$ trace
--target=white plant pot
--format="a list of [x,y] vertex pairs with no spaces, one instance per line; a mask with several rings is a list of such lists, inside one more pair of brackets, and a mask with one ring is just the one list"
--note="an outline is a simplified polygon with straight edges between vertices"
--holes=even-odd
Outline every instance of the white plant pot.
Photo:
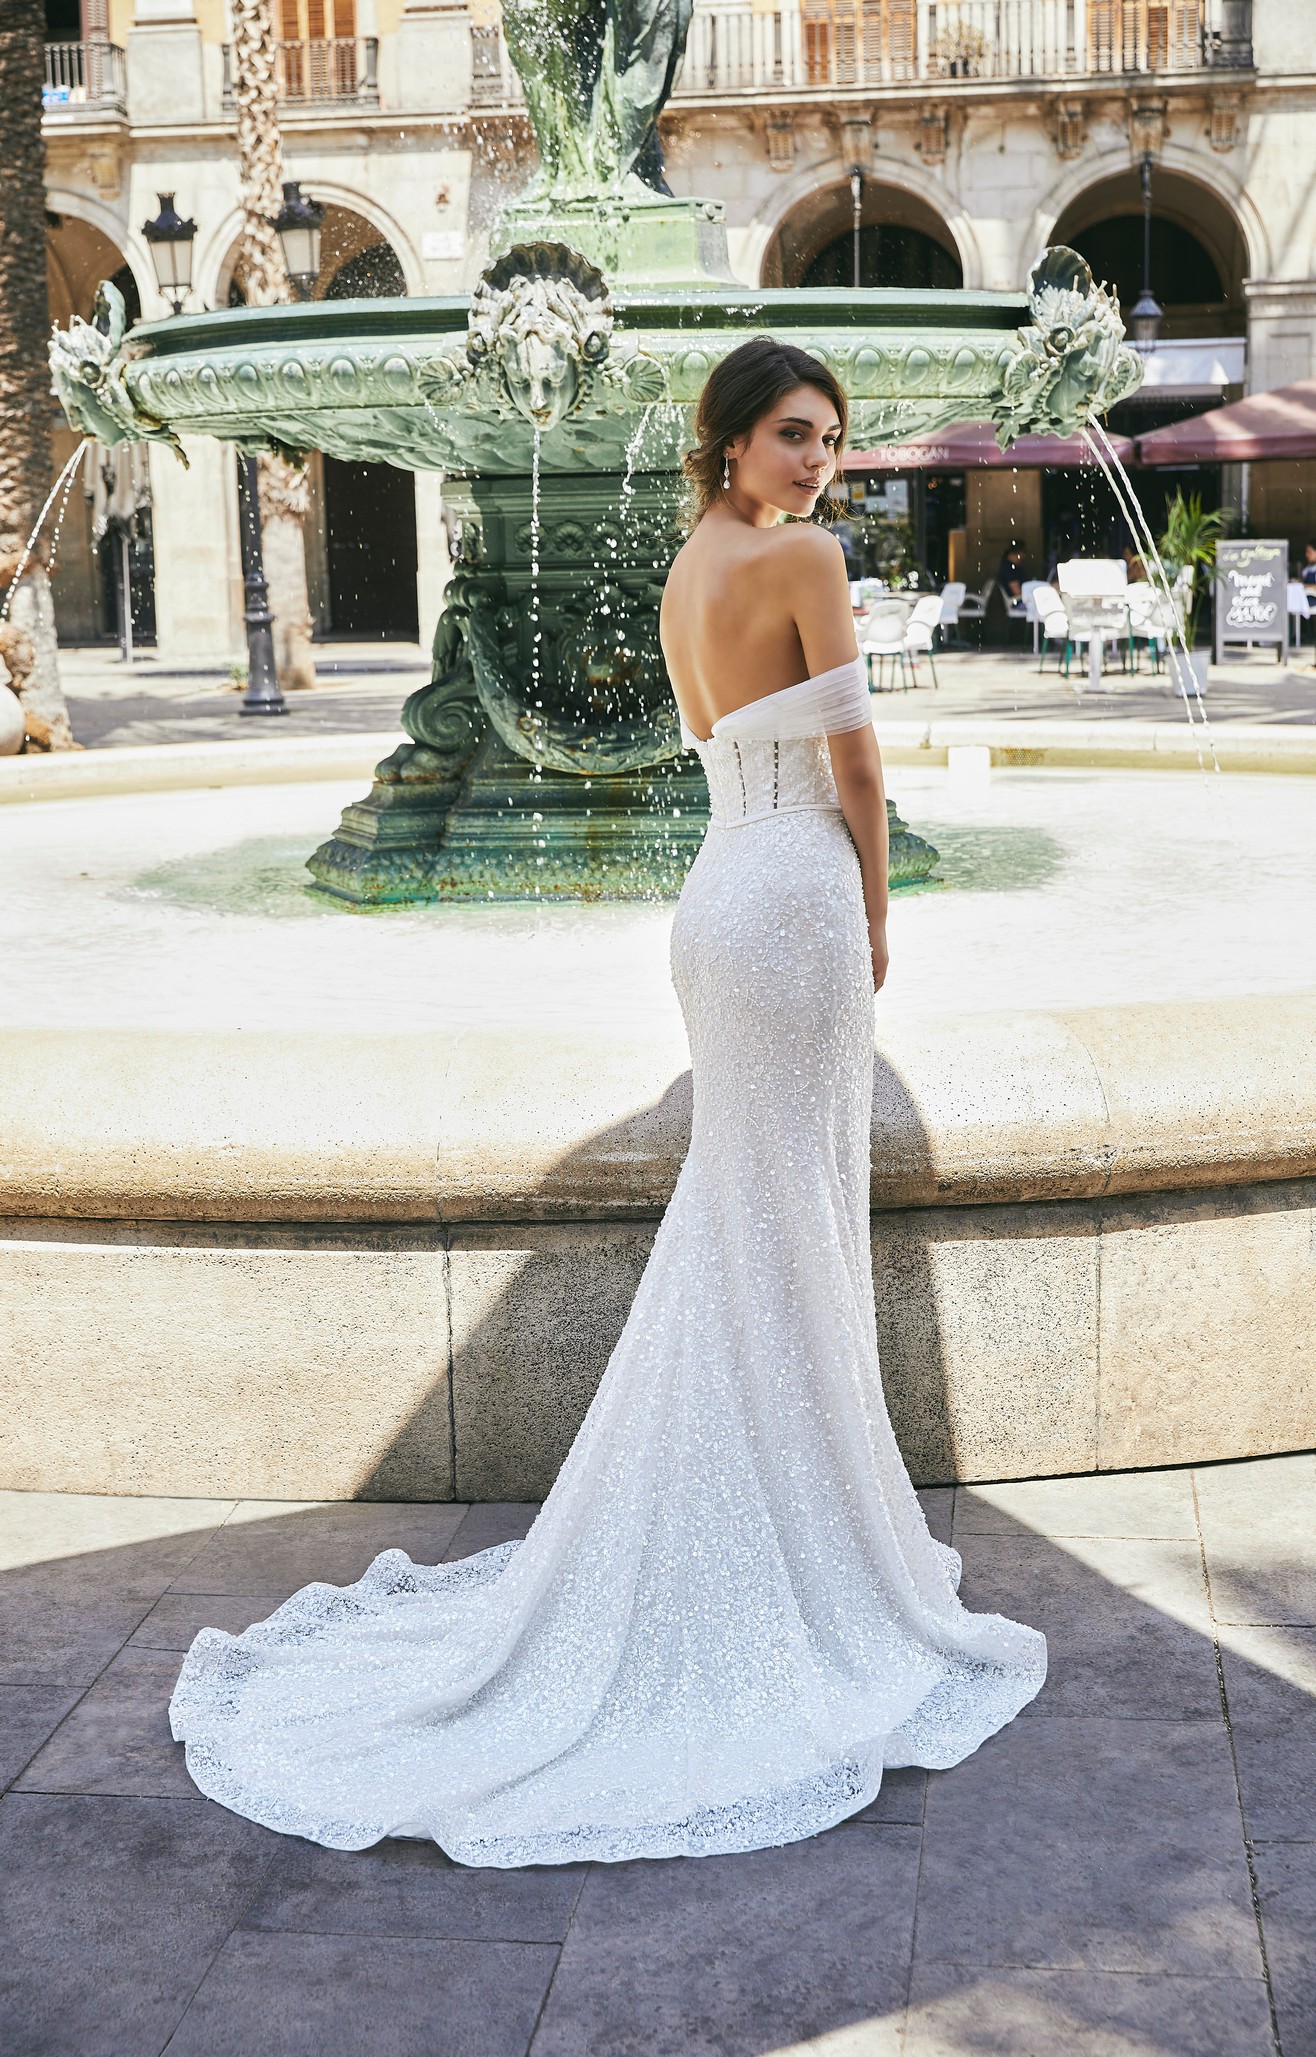
[[1171,646],[1173,689],[1177,696],[1194,698],[1206,695],[1211,654],[1209,649],[1194,649],[1185,654],[1182,649]]

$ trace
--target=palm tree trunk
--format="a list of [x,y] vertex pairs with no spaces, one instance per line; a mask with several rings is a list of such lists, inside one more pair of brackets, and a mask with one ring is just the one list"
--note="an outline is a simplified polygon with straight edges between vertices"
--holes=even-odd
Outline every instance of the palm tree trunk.
[[[243,225],[238,273],[249,306],[285,302],[290,296],[280,246],[271,223],[282,202],[282,159],[275,67],[275,37],[270,0],[232,0],[232,55]],[[308,502],[306,473],[278,456],[263,455],[259,461],[259,485],[266,574],[273,614],[276,667],[284,690],[316,684],[307,583],[304,524]]]
[[[0,596],[9,590],[51,481],[51,408],[47,345],[49,322],[47,297],[44,153],[41,122],[44,69],[44,10],[40,0],[0,0],[0,109],[4,110],[5,187],[0,219]],[[27,748],[50,750],[76,748],[59,679],[58,648],[50,586],[41,539],[12,595],[7,619],[0,627],[0,686],[11,686],[22,704]]]

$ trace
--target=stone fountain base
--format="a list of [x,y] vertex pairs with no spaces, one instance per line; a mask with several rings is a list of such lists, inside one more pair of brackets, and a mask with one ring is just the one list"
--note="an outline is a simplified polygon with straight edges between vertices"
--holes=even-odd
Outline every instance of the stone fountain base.
[[[370,795],[346,809],[338,830],[307,862],[318,890],[359,906],[385,906],[423,902],[664,901],[675,899],[703,839],[708,819],[707,787],[697,760],[690,755],[613,777],[591,779],[532,766],[487,732],[463,775],[454,780],[424,747],[406,747],[381,766]],[[891,887],[896,891],[930,882],[939,855],[933,846],[908,828],[888,801]]]

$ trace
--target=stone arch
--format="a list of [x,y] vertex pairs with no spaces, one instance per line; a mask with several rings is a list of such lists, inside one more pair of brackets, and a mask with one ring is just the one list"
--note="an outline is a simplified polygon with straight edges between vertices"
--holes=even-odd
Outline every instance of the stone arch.
[[[849,229],[852,218],[848,168],[837,159],[830,165],[814,166],[783,182],[749,224],[744,255],[762,286],[780,285],[802,268],[833,238]],[[883,159],[865,178],[864,224],[879,220],[921,231],[940,244],[961,268],[963,286],[972,289],[981,285],[983,262],[971,222],[960,208],[946,206],[950,197],[945,186],[915,168]]]
[[167,310],[167,303],[160,303],[148,248],[139,234],[128,230],[119,215],[82,195],[52,186],[47,193],[47,212],[59,225],[48,225],[46,242],[51,322],[63,328],[74,314],[90,319],[97,285],[127,269],[133,289],[125,294],[131,319],[134,299],[146,319]]
[[[392,217],[375,202],[333,182],[311,177],[304,180],[304,190],[327,208],[321,255],[321,272],[313,297],[321,299],[339,268],[372,247],[387,246],[400,269],[407,295],[423,291],[423,270],[410,240]],[[207,248],[206,264],[211,286],[208,303],[218,307],[227,305],[240,243],[241,217],[235,209],[216,231]]]
[[[1166,146],[1153,166],[1153,216],[1178,225],[1205,248],[1225,287],[1225,303],[1237,334],[1246,330],[1244,286],[1247,279],[1270,274],[1270,252],[1264,224],[1245,192],[1224,168],[1212,165],[1209,181],[1196,154]],[[1032,217],[1023,267],[1025,274],[1042,249],[1103,219],[1142,214],[1138,171],[1126,151],[1116,149],[1084,163],[1058,182]]]

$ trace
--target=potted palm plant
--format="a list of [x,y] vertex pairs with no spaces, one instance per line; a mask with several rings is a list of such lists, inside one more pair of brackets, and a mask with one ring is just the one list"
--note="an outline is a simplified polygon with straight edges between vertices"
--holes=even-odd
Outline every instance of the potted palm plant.
[[1200,493],[1185,497],[1180,487],[1166,509],[1166,528],[1158,542],[1161,559],[1172,586],[1188,572],[1176,593],[1182,612],[1184,636],[1192,671],[1191,678],[1178,677],[1183,668],[1181,656],[1172,666],[1181,693],[1206,689],[1210,650],[1196,650],[1196,639],[1204,600],[1214,570],[1217,543],[1225,531],[1226,518],[1220,511],[1205,512]]

